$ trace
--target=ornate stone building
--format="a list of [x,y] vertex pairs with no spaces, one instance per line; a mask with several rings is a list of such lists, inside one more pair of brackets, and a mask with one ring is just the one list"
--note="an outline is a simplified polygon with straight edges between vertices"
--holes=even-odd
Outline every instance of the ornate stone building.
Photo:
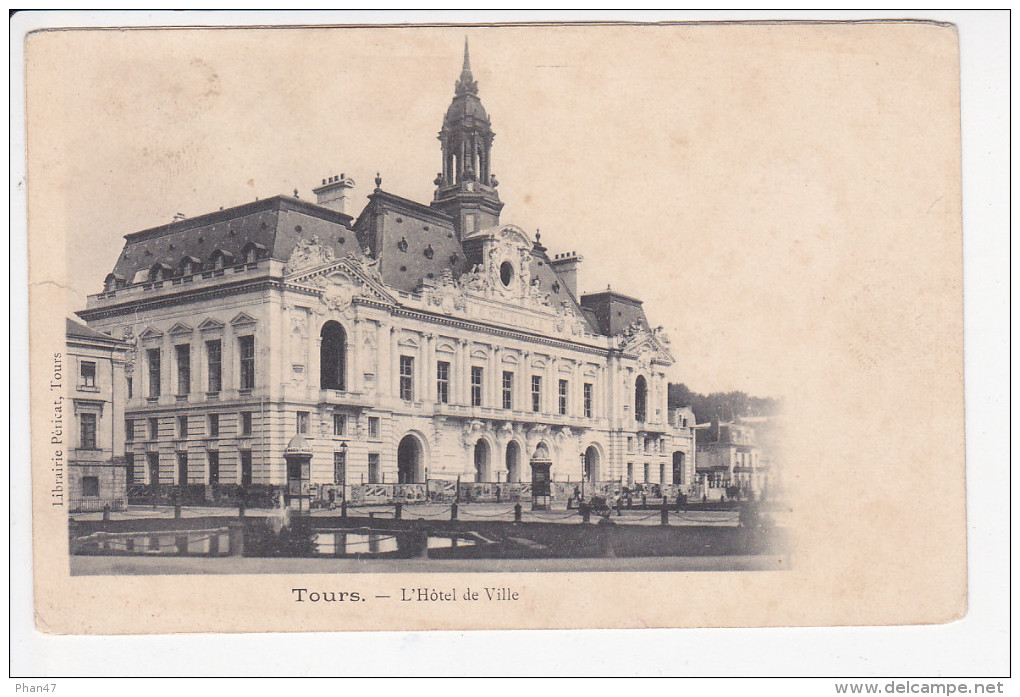
[[575,281],[582,258],[574,253],[549,254],[539,237],[499,220],[502,207],[491,165],[493,133],[465,51],[464,66],[440,133],[442,163],[433,201],[427,206],[383,190],[380,176],[357,219],[346,212],[354,182],[343,174],[325,179],[315,191],[317,203],[280,196],[129,234],[116,266],[80,315],[92,326],[130,342],[128,417],[135,483],[214,485],[285,485],[300,475],[288,470],[283,453],[296,434],[311,457],[308,479],[314,496],[338,496],[342,485],[416,484],[410,499],[454,481],[527,483],[544,468],[555,481],[679,484],[694,480],[693,432],[668,418],[666,369],[675,362],[663,331],[650,327],[639,300],[611,290],[579,296]]

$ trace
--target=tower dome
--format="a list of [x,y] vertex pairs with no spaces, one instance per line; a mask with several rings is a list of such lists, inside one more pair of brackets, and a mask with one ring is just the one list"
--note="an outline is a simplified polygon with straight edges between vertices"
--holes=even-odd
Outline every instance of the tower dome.
[[494,136],[488,115],[478,96],[478,87],[471,70],[468,42],[465,38],[464,60],[461,74],[455,86],[455,95],[445,114],[439,135],[442,151],[442,170],[434,180],[437,187],[432,206],[450,215],[461,238],[477,230],[497,225],[502,204],[496,191],[497,182],[491,170],[491,147]]

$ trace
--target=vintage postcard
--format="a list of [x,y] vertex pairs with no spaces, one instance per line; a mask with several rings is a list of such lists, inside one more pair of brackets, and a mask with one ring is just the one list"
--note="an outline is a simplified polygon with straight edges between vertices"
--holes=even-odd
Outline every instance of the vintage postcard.
[[959,58],[953,25],[907,22],[51,29],[29,33],[25,48],[34,561],[36,626],[51,633],[114,633],[907,624],[949,622],[966,613]]

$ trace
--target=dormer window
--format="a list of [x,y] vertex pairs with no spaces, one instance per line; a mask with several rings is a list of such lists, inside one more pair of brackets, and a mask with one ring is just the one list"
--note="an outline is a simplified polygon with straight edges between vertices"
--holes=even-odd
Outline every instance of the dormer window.
[[255,263],[263,256],[264,246],[254,242],[248,242],[242,250],[244,262],[248,264]]
[[113,273],[107,275],[104,281],[104,292],[110,292],[115,290],[124,286],[125,282],[123,277]]
[[220,249],[216,249],[210,257],[210,263],[213,269],[220,270],[231,263],[233,255]]
[[172,268],[165,264],[161,263],[156,263],[149,269],[149,282],[157,282],[162,281],[172,273]]
[[182,259],[180,270],[182,276],[190,276],[200,270],[201,266],[200,260],[194,257],[187,256]]

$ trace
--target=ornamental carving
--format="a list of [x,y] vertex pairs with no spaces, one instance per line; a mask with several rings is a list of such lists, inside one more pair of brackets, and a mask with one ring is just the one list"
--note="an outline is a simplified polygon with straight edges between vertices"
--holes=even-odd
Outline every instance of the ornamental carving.
[[350,282],[345,279],[340,279],[334,277],[331,278],[323,291],[322,297],[323,301],[329,310],[340,313],[344,312],[350,307],[354,297],[355,291]]
[[294,248],[284,268],[284,274],[290,274],[308,268],[331,262],[336,260],[335,255],[332,248],[321,244],[317,236],[312,236],[311,239],[300,240]]

